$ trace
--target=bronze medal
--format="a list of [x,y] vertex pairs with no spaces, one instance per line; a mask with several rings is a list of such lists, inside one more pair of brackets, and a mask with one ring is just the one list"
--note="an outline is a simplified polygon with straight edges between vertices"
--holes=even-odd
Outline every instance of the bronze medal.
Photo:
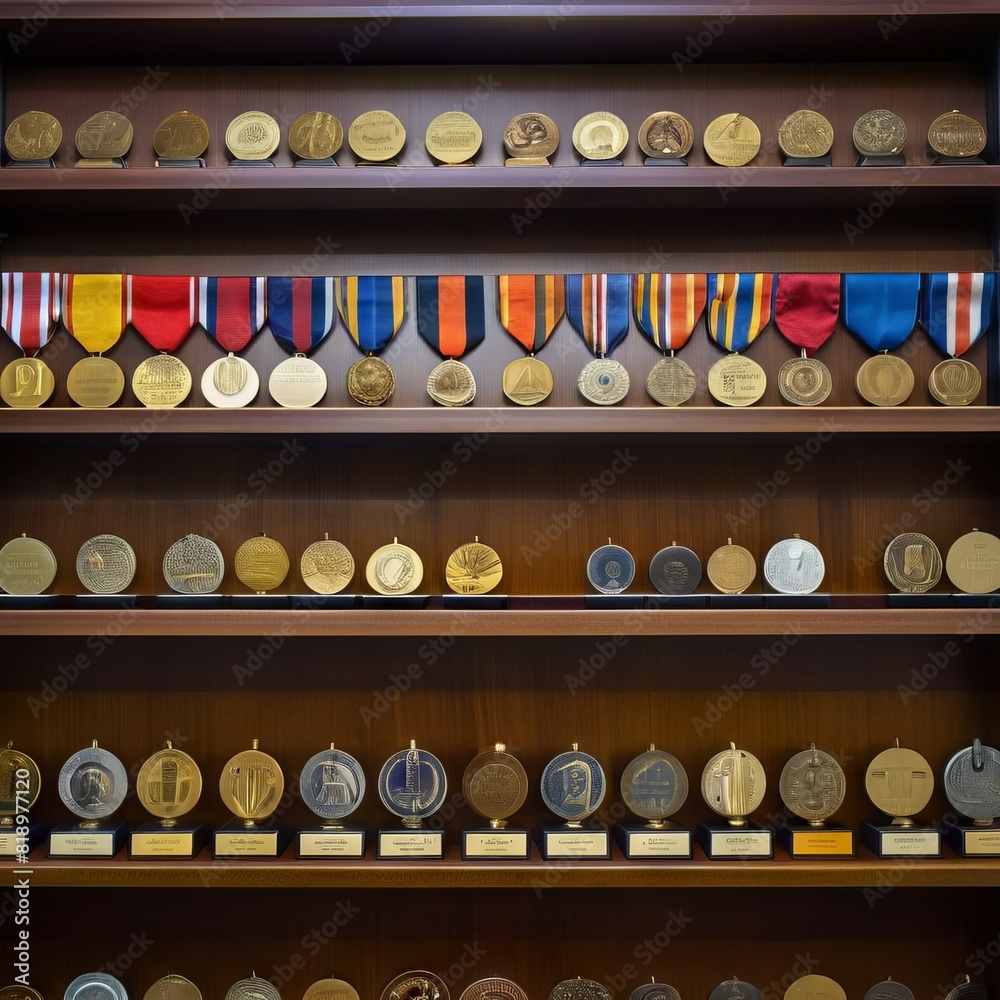
[[713,552],[709,559],[706,570],[708,577],[717,590],[724,594],[741,594],[755,581],[757,568],[753,556],[746,548],[733,544],[731,537],[726,544]]
[[451,590],[458,594],[469,595],[485,594],[495,589],[502,577],[503,569],[499,554],[488,545],[480,542],[477,534],[474,542],[459,546],[449,557],[445,572],[446,581]]
[[304,583],[313,591],[320,594],[329,595],[341,592],[353,578],[355,570],[355,562],[349,550],[342,543],[330,539],[328,533],[324,533],[324,539],[309,545],[303,553],[300,560],[300,570]]
[[322,111],[306,112],[298,117],[289,129],[288,142],[290,150],[303,159],[317,160],[330,158],[341,148],[343,140],[343,130],[340,121],[333,115]]
[[412,593],[421,583],[423,576],[423,565],[419,556],[413,549],[401,544],[394,537],[394,543],[379,548],[370,556],[366,568],[366,578],[368,583],[377,593],[392,596],[406,595]]
[[824,116],[813,110],[801,109],[787,116],[778,129],[778,143],[781,150],[787,157],[810,158],[825,156],[832,148],[834,137],[832,125]]
[[716,361],[708,372],[708,387],[711,394],[716,400],[727,405],[740,407],[752,405],[763,397],[766,387],[766,374],[759,364],[741,354],[730,354]]
[[759,128],[753,121],[744,115],[736,113],[729,113],[716,118],[706,127],[704,135],[704,144],[707,155],[717,164],[729,167],[739,167],[747,164],[759,153],[761,141]]
[[447,359],[433,369],[428,378],[427,392],[434,401],[446,406],[462,406],[472,402],[476,394],[476,384],[472,371],[463,363],[454,359]]
[[169,974],[164,976],[151,985],[144,995],[143,1000],[202,1000],[202,993],[194,983],[182,976],[175,974]]
[[973,402],[979,394],[982,384],[982,378],[977,368],[969,362],[959,358],[947,358],[936,365],[929,375],[928,388],[932,396],[940,403],[951,406],[965,406]]
[[395,388],[395,375],[389,364],[380,358],[371,355],[360,359],[351,365],[347,374],[347,388],[350,395],[356,402],[369,406],[381,406],[391,398]]
[[512,402],[526,406],[534,405],[544,400],[551,394],[554,384],[551,371],[545,363],[532,355],[517,359],[506,366],[503,373],[502,384],[504,393]]
[[44,160],[53,157],[58,150],[62,140],[62,129],[58,120],[50,114],[37,111],[28,111],[18,116],[8,125],[4,138],[4,144],[11,159],[16,161],[35,160]]
[[280,543],[262,533],[242,543],[235,554],[234,567],[237,576],[244,585],[258,594],[263,594],[280,586],[286,578],[289,567],[289,559],[286,551]]
[[778,386],[783,398],[794,404],[802,406],[812,406],[821,404],[828,398],[832,390],[832,378],[828,368],[821,362],[813,358],[805,357],[804,350],[802,357],[790,359],[783,364],[778,375]]
[[902,152],[907,138],[906,125],[898,115],[885,109],[876,109],[862,115],[856,122],[853,128],[853,141],[858,152],[864,155],[882,156],[887,155],[897,155]]
[[911,394],[915,383],[913,371],[905,361],[898,357],[885,353],[881,353],[865,361],[856,374],[856,389],[860,396],[868,402],[878,406],[895,406],[905,401]]
[[683,116],[674,112],[665,111],[653,113],[643,122],[638,131],[638,142],[641,149],[647,156],[658,159],[683,158],[690,152],[694,141],[694,131],[690,122]]
[[592,360],[582,369],[578,378],[578,390],[589,401],[599,405],[612,405],[624,399],[629,391],[630,384],[627,370],[617,361],[604,357]]
[[138,400],[148,408],[173,408],[185,400],[190,392],[192,384],[192,376],[186,365],[176,357],[168,354],[158,354],[146,359],[136,368],[132,378],[132,389]]
[[939,155],[951,158],[969,158],[977,156],[984,150],[987,141],[986,130],[978,120],[957,111],[952,111],[941,115],[932,122],[928,129],[927,138],[928,144],[933,151]]
[[182,111],[170,115],[157,126],[153,136],[153,146],[157,156],[169,159],[195,159],[201,157],[207,148],[209,141],[209,131],[206,121],[199,116],[187,111]]
[[269,376],[268,389],[273,399],[282,406],[288,408],[306,408],[315,406],[327,392],[327,380],[326,373],[318,363],[301,353],[297,353],[278,364]]
[[678,406],[690,400],[697,389],[697,379],[694,372],[686,362],[676,356],[670,355],[657,362],[648,374],[645,385],[648,395],[663,406]]
[[462,787],[464,796],[471,809],[482,817],[489,820],[491,829],[501,829],[506,826],[506,819],[518,811],[526,801],[528,789],[528,780],[525,770],[517,758],[506,752],[505,743],[497,742],[492,751],[479,754],[468,765],[463,775]]
[[388,983],[381,993],[381,1000],[450,1000],[450,993],[444,981],[433,973],[421,970],[406,972],[397,976]]
[[259,377],[255,369],[244,359],[230,352],[227,356],[216,360],[203,373],[201,381],[201,390],[206,400],[210,405],[220,408],[239,408],[248,405],[256,396],[259,390]]
[[7,542],[0,550],[0,590],[12,595],[28,596],[41,594],[50,586],[56,575],[57,563],[51,548],[43,542],[23,534]]
[[542,113],[527,113],[512,118],[506,125],[504,133],[504,145],[509,157],[505,162],[507,166],[549,166],[548,157],[553,154],[558,146],[560,136],[558,127],[552,119]]
[[928,536],[915,532],[909,532],[897,536],[890,542],[885,551],[883,561],[884,571],[891,584],[900,592],[914,594],[924,593],[932,589],[940,580],[943,567],[941,554],[935,543]]
[[36,357],[24,357],[15,359],[6,365],[0,375],[0,397],[10,406],[16,408],[33,408],[41,406],[51,398],[55,388],[55,379],[53,373],[41,359]]
[[118,402],[124,392],[125,384],[125,377],[120,367],[111,359],[100,356],[90,356],[80,360],[72,367],[67,377],[67,390],[70,396],[79,406],[87,408],[107,408]]
[[94,115],[83,123],[76,132],[75,141],[80,156],[87,160],[107,161],[124,157],[130,147],[133,136],[133,128],[129,120],[122,115],[112,111],[104,111]]

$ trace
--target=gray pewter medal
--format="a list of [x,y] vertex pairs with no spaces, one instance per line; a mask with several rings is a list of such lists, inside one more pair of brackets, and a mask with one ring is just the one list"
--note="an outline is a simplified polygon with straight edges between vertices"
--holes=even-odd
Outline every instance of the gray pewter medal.
[[124,800],[128,785],[127,773],[121,761],[114,755],[98,746],[95,739],[91,747],[78,751],[65,762],[60,770],[58,781],[58,789],[61,800],[68,809],[83,820],[82,826],[96,826],[99,821],[112,815]]
[[673,541],[670,545],[657,552],[651,561],[649,568],[650,579],[658,592],[670,596],[692,594],[700,583],[702,576],[702,563],[694,551]]
[[681,995],[676,988],[667,984],[654,982],[637,986],[629,995],[629,1000],[681,1000]]
[[984,746],[978,738],[973,741],[973,745],[954,754],[944,767],[944,788],[946,796],[954,809],[962,815],[972,819],[975,826],[990,826],[1000,814],[1000,752],[990,746]]
[[442,764],[433,754],[417,748],[415,741],[411,739],[409,748],[395,753],[384,763],[379,776],[379,796],[388,810],[401,818],[404,827],[411,829],[421,829],[423,820],[433,814],[441,807],[447,792],[447,778]]
[[300,784],[303,800],[313,813],[324,820],[324,828],[338,828],[340,821],[353,813],[361,803],[366,789],[365,777],[360,763],[351,755],[338,749],[331,743],[330,748],[311,757],[303,767],[300,778]]
[[783,768],[779,781],[779,789],[782,800],[790,811],[813,826],[820,826],[835,813],[842,803],[845,795],[845,776],[842,768],[835,758],[811,744],[810,749],[799,752],[789,759]]
[[612,544],[609,537],[608,544],[597,549],[589,556],[587,566],[587,576],[591,584],[599,593],[607,595],[621,593],[632,583],[635,573],[635,560],[627,550],[620,546]]
[[578,743],[574,743],[571,750],[558,755],[545,766],[541,778],[541,792],[543,800],[552,813],[565,820],[567,826],[578,827],[601,806],[606,790],[606,779],[602,767],[594,757],[580,751]]
[[170,545],[164,556],[162,566],[164,578],[172,590],[185,595],[199,595],[211,593],[220,585],[224,576],[225,562],[221,551],[214,541],[196,534],[189,534]]
[[865,995],[863,1000],[914,1000],[914,995],[910,989],[903,984],[895,981],[890,977],[885,981],[881,982],[869,988]]
[[719,984],[710,994],[709,1000],[762,1000],[762,995],[759,989],[747,982],[734,978]]
[[648,750],[633,758],[623,771],[620,784],[623,799],[628,807],[635,815],[647,820],[647,827],[654,829],[664,828],[666,818],[677,812],[683,805],[688,795],[689,785],[687,774],[680,761],[672,754],[658,749],[651,743]]
[[578,978],[565,980],[555,985],[548,995],[548,1000],[611,1000],[611,994],[605,987],[595,981],[578,977]]
[[64,1000],[128,1000],[127,993],[122,983],[116,978],[108,974],[97,972],[82,975],[73,980],[66,989],[64,993]]
[[281,1000],[279,992],[268,980],[254,976],[236,982],[226,991],[225,1000]]

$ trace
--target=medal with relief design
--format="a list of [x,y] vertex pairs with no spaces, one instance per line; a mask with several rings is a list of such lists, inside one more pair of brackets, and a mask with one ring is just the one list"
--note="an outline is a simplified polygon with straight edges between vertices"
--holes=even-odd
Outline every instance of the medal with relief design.
[[656,159],[684,158],[690,152],[694,141],[694,131],[690,122],[682,115],[676,112],[665,111],[652,114],[643,122],[638,131],[638,143],[643,152],[649,157]]
[[192,595],[213,593],[222,582],[225,567],[224,558],[221,551],[213,540],[194,534],[189,534],[171,544],[164,555],[162,566],[163,575],[169,587],[178,593]]
[[825,563],[822,554],[816,545],[794,534],[792,538],[782,540],[774,544],[766,555],[763,566],[764,577],[770,587],[777,593],[792,595],[805,595],[813,593],[820,585],[825,575]]
[[542,799],[552,813],[566,821],[567,826],[580,827],[583,821],[598,810],[605,797],[607,783],[605,773],[599,762],[591,755],[581,751],[578,743],[574,742],[571,750],[559,754],[548,762],[543,770],[540,781]]
[[766,387],[766,373],[755,361],[741,355],[766,327],[771,317],[773,290],[773,275],[768,273],[732,273],[728,274],[709,274],[707,280],[707,326],[709,335],[722,349],[734,352],[716,362],[708,373],[708,387],[711,394],[718,402],[737,407],[749,406],[761,399]]
[[826,342],[835,330],[839,313],[841,279],[839,274],[786,273],[777,275],[774,308],[775,325],[786,339],[801,350],[801,356],[784,362],[778,374],[779,390],[784,398],[794,404],[804,406],[819,405],[827,399],[832,389],[832,380],[828,367],[811,355]]
[[281,406],[291,408],[306,408],[316,405],[327,391],[327,375],[317,362],[307,357],[332,331],[336,318],[334,306],[334,279],[330,277],[270,277],[267,281],[267,321],[274,338],[293,355],[278,365],[271,373],[268,385],[270,394]]
[[607,357],[624,339],[628,331],[631,276],[627,274],[572,274],[566,276],[566,312],[572,326],[583,338],[595,358],[582,369],[578,378],[578,390],[588,401],[601,405],[611,405],[624,399],[628,392],[630,383],[627,371],[620,363]]
[[620,784],[623,800],[628,808],[636,815],[647,820],[647,827],[660,830],[666,825],[665,820],[679,810],[686,800],[689,789],[688,776],[681,762],[672,754],[657,749],[655,744],[650,744],[648,750],[638,755],[627,764],[621,776]]
[[778,143],[781,150],[787,157],[802,158],[818,158],[828,153],[833,146],[834,134],[831,123],[821,114],[811,109],[800,109],[787,116],[778,128]]
[[125,327],[127,316],[127,306],[124,288],[124,276],[120,274],[65,274],[63,278],[62,320],[68,331],[91,356],[81,359],[71,369],[67,378],[67,387],[70,397],[81,407],[106,408],[119,401],[125,386],[125,375],[116,363],[102,355],[117,343]]
[[411,594],[420,584],[423,577],[423,566],[419,555],[412,549],[397,542],[399,538],[395,538],[392,544],[382,546],[370,555],[366,568],[366,578],[368,583],[377,593],[389,596]]
[[908,532],[895,537],[886,548],[883,559],[884,570],[889,581],[899,592],[915,594],[927,592],[937,585],[942,575],[943,563],[940,551],[932,539],[922,533]]
[[128,1000],[128,995],[123,984],[116,977],[103,973],[98,972],[85,974],[74,979],[65,990],[62,1000]]
[[195,984],[183,976],[175,974],[169,974],[162,977],[151,985],[144,994],[143,1000],[202,1000],[202,993]]
[[53,373],[37,354],[48,343],[56,329],[62,308],[62,274],[55,272],[3,272],[0,276],[0,325],[24,356],[8,363],[0,374],[0,396],[9,406],[17,408],[32,408],[44,405],[54,392],[55,380]]
[[866,772],[865,779],[865,790],[873,804],[884,813],[892,818],[893,825],[907,827],[914,825],[914,817],[929,803],[934,787],[933,771],[924,757],[915,750],[900,747],[897,739],[896,746],[881,752],[873,759]]
[[741,594],[754,582],[757,569],[752,553],[742,546],[734,544],[730,537],[727,544],[715,550],[709,558],[706,571],[710,580],[719,592],[725,594]]
[[607,544],[598,548],[589,556],[587,564],[587,576],[590,583],[599,593],[607,595],[623,593],[631,584],[635,573],[635,561],[633,556],[621,546],[613,544],[610,537]]
[[224,765],[219,784],[220,794],[224,803],[238,819],[242,819],[245,827],[252,828],[272,814],[280,802],[284,788],[283,774],[276,760],[259,749],[259,741],[253,738],[251,749],[237,753]]
[[0,1000],[44,1000],[42,994],[32,987],[19,985],[12,985],[0,989]]
[[353,121],[349,129],[348,137],[349,145],[361,162],[377,164],[392,164],[393,157],[401,151],[405,143],[406,133],[401,121],[392,113],[382,110],[376,110],[362,114]]
[[702,795],[705,802],[711,809],[728,820],[730,826],[742,827],[747,825],[747,819],[760,804],[766,790],[766,778],[762,764],[753,754],[738,748],[731,741],[730,748],[714,755],[705,766],[702,777]]
[[62,126],[53,115],[38,111],[29,111],[15,117],[7,127],[4,137],[4,144],[11,159],[15,161],[47,160],[53,157],[58,150],[62,140]]
[[560,136],[559,129],[551,118],[541,113],[534,112],[519,115],[513,118],[507,123],[504,133],[504,146],[508,155],[505,166],[549,166],[548,157],[553,154],[558,146]]
[[485,292],[483,275],[452,275],[448,276],[420,276],[416,277],[417,297],[417,325],[422,338],[446,360],[433,369],[428,378],[427,391],[434,401],[447,406],[462,406],[472,402],[476,393],[475,379],[469,367],[458,359],[482,342],[485,336]]
[[482,131],[479,125],[471,115],[460,111],[450,111],[437,116],[428,126],[425,136],[425,145],[428,151],[441,165],[471,165],[474,157],[482,145]]
[[384,806],[392,813],[401,818],[403,826],[409,829],[421,829],[423,819],[432,816],[443,804],[447,791],[447,779],[443,766],[438,758],[426,750],[417,748],[415,740],[410,740],[409,748],[392,754],[383,765],[378,780],[379,794]]
[[896,114],[886,109],[876,109],[860,115],[853,128],[852,136],[855,147],[863,156],[883,156],[900,154],[904,148],[907,136],[907,129],[904,121]]
[[506,366],[503,373],[503,390],[508,399],[519,405],[530,406],[541,402],[549,396],[553,388],[552,374],[547,365],[535,356],[545,345],[565,312],[566,290],[564,275],[498,275],[498,294],[500,321],[505,330],[529,352],[527,357],[517,359]]
[[222,408],[240,408],[250,403],[259,392],[259,376],[255,369],[235,352],[243,351],[262,327],[266,316],[266,277],[199,277],[198,282],[198,320],[210,336],[228,354],[209,365],[201,378],[201,392],[210,405]]
[[830,754],[817,749],[814,743],[809,748],[794,755],[786,762],[779,779],[779,791],[783,802],[790,811],[813,826],[823,827],[825,821],[833,815],[843,802],[845,794],[845,775],[839,762]]
[[438,975],[422,970],[403,972],[388,983],[381,993],[381,1000],[450,1000],[450,994],[447,985]]
[[478,595],[490,592],[498,585],[502,577],[503,569],[499,555],[494,549],[479,540],[478,534],[473,542],[459,546],[449,557],[445,571],[446,581],[451,590],[458,594],[469,595]]
[[0,833],[15,827],[15,815],[29,813],[38,798],[41,787],[40,771],[36,762],[27,754],[14,748],[13,742],[9,741],[4,749],[0,750]]
[[517,984],[511,980],[503,978],[494,977],[486,979],[479,980],[469,985],[461,994],[459,1000],[529,1000],[526,992]]
[[225,1000],[281,1000],[279,992],[268,980],[254,976],[236,982],[226,991]]
[[73,754],[61,767],[57,784],[59,796],[65,806],[83,821],[82,826],[91,827],[97,826],[99,821],[109,817],[121,806],[127,792],[128,780],[124,766],[117,756],[98,746],[97,740],[93,740],[92,745]]
[[243,584],[259,595],[277,588],[284,582],[290,566],[288,554],[284,547],[277,541],[263,533],[244,541],[237,550],[234,560],[234,568],[237,576]]
[[55,577],[57,569],[57,561],[50,547],[43,542],[23,533],[0,548],[0,590],[10,595],[29,596],[42,594],[51,584]]
[[300,570],[304,583],[313,591],[320,594],[329,595],[341,592],[352,580],[355,570],[355,563],[352,555],[345,545],[329,538],[329,534],[324,532],[324,539],[310,544],[303,553],[300,560]]
[[81,584],[91,593],[104,595],[121,593],[132,583],[136,569],[136,557],[134,551],[127,541],[113,534],[100,534],[89,539],[81,545],[76,558],[76,571]]
[[730,167],[739,167],[747,164],[760,152],[761,138],[758,126],[745,115],[737,113],[729,113],[718,117],[709,123],[704,132],[704,144],[706,152],[712,161],[720,165]]
[[621,154],[628,144],[629,135],[627,127],[622,119],[611,113],[602,111],[587,114],[576,123],[572,136],[574,147],[584,160],[597,161],[613,160]]
[[611,1000],[611,995],[607,988],[595,981],[578,977],[557,983],[548,994],[548,1000]]
[[1000,814],[1000,751],[985,745],[977,738],[973,740],[972,746],[960,750],[951,757],[945,766],[943,774],[944,791],[952,807],[963,816],[972,819],[975,826],[991,826]]
[[650,562],[649,571],[650,580],[659,593],[666,595],[688,595],[694,592],[702,578],[702,564],[696,553],[688,547],[678,545],[675,540],[671,545],[659,550]]
[[300,787],[304,801],[313,813],[324,820],[324,829],[342,828],[340,821],[353,813],[363,800],[366,789],[365,775],[359,762],[353,756],[337,748],[332,742],[330,748],[312,756],[303,767],[300,777]]
[[956,110],[937,116],[928,128],[927,139],[929,147],[940,156],[961,159],[970,159],[979,155],[986,146],[987,137],[985,128],[978,120]]
[[470,762],[464,773],[462,783],[463,795],[474,812],[488,820],[492,830],[506,827],[506,819],[518,811],[527,799],[528,779],[523,767],[516,757],[506,752],[505,743],[497,742],[492,751],[481,753]]
[[165,828],[175,826],[177,818],[189,812],[198,802],[202,788],[202,776],[197,764],[190,755],[174,747],[169,739],[165,747],[151,755],[142,765],[136,778],[136,790],[139,800],[150,814],[160,819],[160,825]]
[[225,137],[226,145],[230,153],[236,161],[260,161],[269,158],[278,147],[280,140],[280,129],[275,119],[265,112],[255,110],[242,113],[234,118],[227,127]]
[[133,136],[133,126],[125,116],[113,111],[102,111],[92,116],[79,126],[75,138],[77,150],[82,159],[77,162],[76,166],[103,167],[125,166],[123,159],[130,148]]
[[405,313],[404,280],[402,276],[347,276],[334,278],[335,300],[340,316],[351,339],[366,356],[350,366],[347,375],[347,390],[355,401],[368,406],[381,406],[391,398],[395,387],[395,375],[387,362],[374,355],[389,344],[402,325]]
[[315,982],[309,986],[303,996],[302,1000],[361,1000],[356,989],[344,980],[333,978],[326,978]]
[[334,156],[343,143],[343,129],[340,121],[332,114],[320,110],[301,114],[289,128],[288,139],[289,147],[293,153],[304,160],[325,160]]
[[180,111],[170,115],[157,126],[153,136],[153,147],[158,157],[170,160],[197,160],[207,149],[209,141],[209,131],[206,121],[196,114],[186,111]]

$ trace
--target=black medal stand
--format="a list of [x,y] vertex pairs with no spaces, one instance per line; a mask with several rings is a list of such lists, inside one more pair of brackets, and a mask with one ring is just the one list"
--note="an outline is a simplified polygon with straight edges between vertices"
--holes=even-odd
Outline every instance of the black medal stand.
[[72,599],[73,605],[79,610],[112,610],[131,609],[136,607],[136,594],[77,594]]
[[212,593],[197,595],[175,594],[155,595],[152,599],[152,607],[159,608],[185,610],[206,609],[217,609],[226,607],[229,603],[228,595]]
[[313,593],[310,594],[291,595],[291,605],[294,610],[344,610],[356,608],[360,602],[360,595],[340,594],[325,595]]
[[57,607],[62,603],[60,595],[45,594],[37,595],[18,595],[0,594],[0,611],[52,609]]
[[178,823],[172,826],[164,826],[157,822],[153,821],[143,824],[132,831],[129,838],[129,858],[146,860],[159,858],[180,859],[191,859],[198,855],[208,843],[210,831],[207,823]]
[[956,593],[952,595],[952,602],[953,606],[959,608],[988,609],[992,609],[1000,607],[1000,593],[996,592],[980,594]]
[[729,610],[740,609],[759,609],[765,607],[765,598],[763,594],[750,593],[752,594],[742,593],[744,594],[710,594],[710,607]]
[[506,826],[501,828],[486,827],[472,830],[464,830],[462,834],[462,860],[489,861],[529,860],[531,848],[531,839],[527,829]]
[[442,860],[444,855],[444,831],[425,828],[403,828],[380,829],[377,834],[377,844],[376,855],[378,860]]
[[769,860],[773,858],[773,830],[749,818],[744,826],[736,827],[722,821],[712,821],[700,823],[697,828],[697,839],[709,860]]
[[295,160],[293,166],[297,168],[301,167],[306,168],[319,168],[338,167],[339,165],[333,157],[333,156],[315,159],[305,158],[300,158]]
[[831,595],[814,593],[803,595],[769,594],[765,595],[765,607],[769,609],[792,610],[830,608],[831,604]]
[[128,827],[126,823],[99,823],[91,827],[84,827],[79,820],[70,820],[59,824],[50,831],[48,845],[48,858],[80,858],[113,859],[125,845],[128,837]]
[[214,859],[246,859],[277,858],[285,851],[291,839],[290,832],[271,826],[247,827],[242,820],[234,818],[212,833],[212,851]]
[[901,154],[883,155],[861,154],[856,162],[855,167],[885,167],[906,166],[905,156]]
[[53,157],[41,158],[21,160],[11,160],[6,164],[6,168],[11,169],[53,169],[57,166]]
[[690,830],[672,821],[667,821],[656,827],[636,821],[616,824],[613,830],[614,838],[623,855],[630,860],[689,859],[693,856],[693,838]]
[[599,595],[586,595],[584,605],[586,610],[642,610],[645,605],[645,596],[640,594],[633,595],[621,594]]
[[821,156],[808,157],[792,156],[788,156],[784,158],[783,166],[788,167],[828,167],[832,165],[832,158],[829,152]]
[[873,822],[864,822],[861,829],[861,841],[877,858],[901,858],[905,857],[926,858],[937,858],[942,856],[942,838],[940,829],[917,825],[909,826],[893,825],[891,821]]
[[185,158],[179,157],[161,157],[156,159],[155,164],[156,168],[207,168],[206,160],[202,157]]
[[932,593],[914,594],[892,593],[886,595],[887,604],[889,608],[904,609],[931,608],[946,608],[951,606],[951,595],[944,593]]
[[7,859],[23,856],[38,847],[44,840],[45,833],[48,828],[46,823],[37,823],[26,825],[18,825],[15,821],[14,825],[0,827],[0,858]]
[[995,820],[989,825],[977,825],[970,820],[945,820],[941,823],[945,842],[961,857],[1000,857],[1000,824]]
[[331,860],[359,860],[365,857],[367,827],[363,824],[344,824],[337,826],[321,826],[297,831],[295,839],[296,857],[302,859]]
[[966,157],[951,157],[942,155],[937,157],[932,161],[932,165],[944,165],[949,166],[954,165],[958,166],[973,165],[987,165],[987,162],[978,156]]
[[644,160],[644,165],[655,167],[665,166],[686,167],[689,165],[686,159],[681,157],[661,158],[646,156]]
[[656,594],[646,596],[644,607],[650,610],[701,609],[709,608],[711,595],[703,594],[670,595]]
[[272,168],[276,166],[272,159],[246,160],[236,158],[229,161],[230,168],[261,168],[259,167]]
[[230,607],[239,610],[286,610],[290,605],[289,595],[263,593],[265,594],[247,594],[231,595],[230,600]]
[[507,595],[472,595],[446,594],[441,597],[442,608],[460,610],[506,610],[508,603]]
[[580,163],[580,167],[599,167],[604,166],[621,167],[625,164],[619,157],[597,160],[586,158],[581,158]]
[[355,163],[355,167],[391,167],[395,168],[400,165],[394,160],[390,160],[380,161],[367,161],[361,160]]
[[791,858],[796,860],[851,859],[855,858],[855,842],[854,831],[843,826],[832,824],[813,826],[807,823],[796,823],[779,826],[777,833],[779,841]]
[[430,600],[430,595],[404,595],[400,596],[378,595],[361,595],[361,605],[363,609],[393,610],[422,609],[426,608]]
[[543,860],[611,860],[611,836],[609,830],[602,824],[597,824],[592,827],[571,827],[565,824],[540,824],[538,832],[538,844]]

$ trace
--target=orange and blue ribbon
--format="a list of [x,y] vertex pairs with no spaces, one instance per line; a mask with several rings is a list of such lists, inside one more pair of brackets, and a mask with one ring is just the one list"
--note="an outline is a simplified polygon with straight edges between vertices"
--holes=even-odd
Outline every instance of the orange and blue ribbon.
[[707,319],[709,336],[727,351],[740,352],[745,350],[765,328],[771,317],[773,293],[773,273],[721,273],[708,275],[707,290],[708,308]]

